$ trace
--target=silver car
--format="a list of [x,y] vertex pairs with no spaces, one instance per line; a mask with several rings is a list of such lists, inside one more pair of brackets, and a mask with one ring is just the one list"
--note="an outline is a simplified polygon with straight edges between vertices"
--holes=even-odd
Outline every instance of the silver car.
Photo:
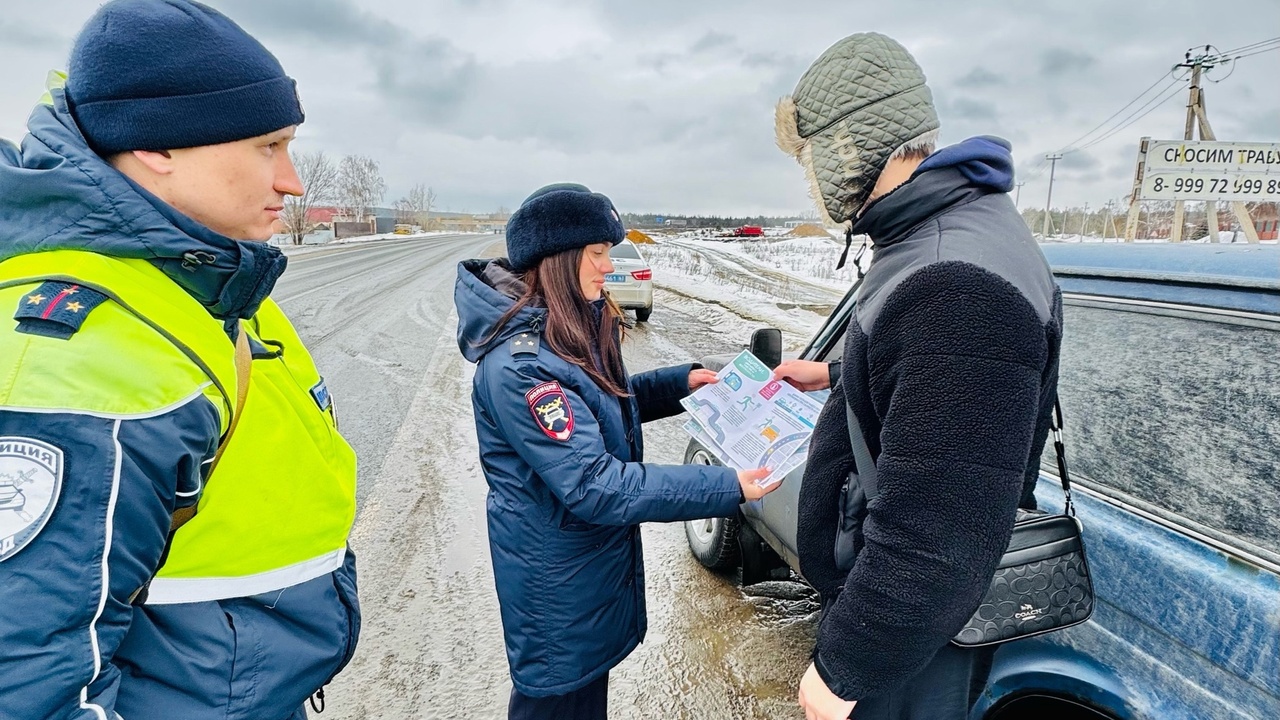
[[610,256],[615,271],[606,276],[605,289],[616,303],[624,309],[634,309],[637,321],[644,322],[651,316],[653,302],[652,269],[644,259],[635,245],[630,240],[625,240],[611,249]]

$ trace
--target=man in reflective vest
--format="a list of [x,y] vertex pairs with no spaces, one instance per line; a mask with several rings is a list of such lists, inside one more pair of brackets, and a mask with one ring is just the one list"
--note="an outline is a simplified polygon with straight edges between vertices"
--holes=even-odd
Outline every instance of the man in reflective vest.
[[293,82],[270,53],[224,15],[189,0],[113,0],[94,14],[75,43],[64,88],[56,85],[31,115],[21,148],[0,141],[0,311],[13,315],[0,334],[0,717],[24,718],[285,720],[306,717],[302,706],[350,660],[359,628],[354,562],[346,542],[355,512],[355,456],[337,429],[329,394],[304,345],[269,293],[286,265],[280,251],[265,244],[286,196],[303,192],[287,150],[303,114]]

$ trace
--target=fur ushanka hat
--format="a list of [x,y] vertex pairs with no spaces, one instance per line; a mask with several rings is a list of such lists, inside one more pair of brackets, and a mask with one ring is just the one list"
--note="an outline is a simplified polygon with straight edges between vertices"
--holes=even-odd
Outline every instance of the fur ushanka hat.
[[599,243],[619,244],[625,238],[625,229],[611,200],[603,194],[591,192],[586,186],[573,183],[556,183],[539,189],[532,193],[510,217],[506,231],[506,242],[509,262],[514,271],[523,272],[535,266],[543,258],[565,251]]
[[893,155],[936,144],[939,122],[923,72],[906,48],[889,37],[876,33],[858,33],[842,39],[822,54],[802,76],[793,94],[780,100],[776,109],[776,143],[803,166],[811,186],[810,193],[829,225],[851,223],[865,205],[879,176]]

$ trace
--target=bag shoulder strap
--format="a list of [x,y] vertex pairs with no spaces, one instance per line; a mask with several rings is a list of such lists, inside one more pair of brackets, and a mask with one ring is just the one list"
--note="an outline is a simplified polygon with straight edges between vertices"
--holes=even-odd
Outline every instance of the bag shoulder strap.
[[[854,411],[846,395],[845,400],[845,408],[847,423],[855,465],[855,471],[867,502],[870,503],[878,494],[878,471]],[[1062,412],[1059,399],[1055,397],[1054,409],[1050,420],[1050,424],[1060,478],[1065,497],[1064,514],[1075,516],[1065,455],[1065,448],[1061,432],[1063,424]]]
[[846,395],[845,402],[845,411],[847,423],[855,465],[855,471],[865,498],[868,503],[878,495],[878,472],[856,415]]
[[[247,397],[252,366],[252,354],[244,321],[239,321],[235,345],[236,389],[236,403],[227,431],[220,442],[205,481],[211,480],[223,454],[230,442],[240,419]],[[196,504],[175,510],[172,515],[171,521],[170,536],[186,523],[192,519],[196,513]]]

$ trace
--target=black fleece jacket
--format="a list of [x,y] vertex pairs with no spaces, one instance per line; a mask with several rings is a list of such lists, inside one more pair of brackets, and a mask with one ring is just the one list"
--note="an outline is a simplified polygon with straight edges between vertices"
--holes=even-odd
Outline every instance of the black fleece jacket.
[[[973,613],[1009,540],[1016,507],[1034,507],[1033,491],[1056,388],[1062,304],[1047,263],[1007,195],[950,166],[922,172],[869,208],[854,229],[873,238],[875,253],[847,332],[840,378],[817,423],[799,500],[798,547],[803,575],[825,596],[814,663],[829,688],[842,698],[856,700],[892,691],[925,666]],[[853,465],[845,415],[847,399],[854,408],[879,471],[879,496],[867,507],[853,569],[846,574],[836,567],[833,551],[841,486]]]

